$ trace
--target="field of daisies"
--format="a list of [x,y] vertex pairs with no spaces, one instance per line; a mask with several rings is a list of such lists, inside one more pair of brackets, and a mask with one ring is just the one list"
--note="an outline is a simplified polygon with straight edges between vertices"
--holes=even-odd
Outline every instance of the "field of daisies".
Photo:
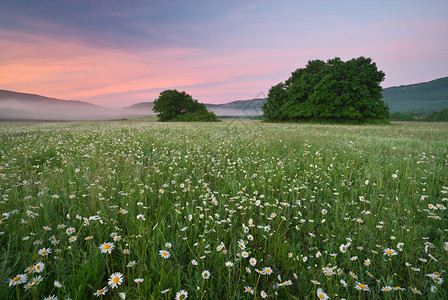
[[448,124],[398,124],[382,126],[307,125],[301,124],[266,124],[255,121],[228,121],[214,124],[137,122],[47,123],[0,123],[0,299],[364,299],[448,299]]

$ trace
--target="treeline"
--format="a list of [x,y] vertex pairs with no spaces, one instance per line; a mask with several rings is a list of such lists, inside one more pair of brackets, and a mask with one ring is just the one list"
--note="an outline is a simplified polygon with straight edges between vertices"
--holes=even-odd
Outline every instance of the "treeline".
[[388,105],[382,99],[382,89],[380,85],[385,76],[384,72],[378,70],[376,65],[370,58],[360,57],[345,62],[338,57],[324,61],[319,60],[310,60],[305,68],[300,68],[294,71],[289,79],[274,86],[269,90],[268,99],[262,108],[264,117],[269,121],[351,122],[362,123],[373,121],[387,121],[389,117]]
[[390,116],[390,120],[393,121],[409,121],[430,122],[448,122],[448,108],[445,109],[439,112],[434,112],[421,115],[422,114],[404,113],[396,112],[391,114]]

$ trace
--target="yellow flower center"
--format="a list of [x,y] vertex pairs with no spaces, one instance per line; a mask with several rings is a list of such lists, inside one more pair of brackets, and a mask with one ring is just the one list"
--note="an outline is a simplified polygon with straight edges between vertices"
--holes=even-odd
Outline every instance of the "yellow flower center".
[[13,278],[13,281],[18,281],[21,279],[19,278],[21,277],[17,276]]
[[392,253],[393,255],[393,251],[389,250],[388,249],[387,254],[391,255]]
[[45,249],[42,253],[43,254],[47,254],[48,253]]
[[324,296],[326,295],[320,294],[318,296],[320,299],[324,299],[326,297]]
[[110,248],[111,246],[108,244],[107,243],[104,247],[105,250],[106,248],[106,250]]
[[163,252],[162,254],[163,256],[167,256],[167,252]]
[[101,289],[97,292],[99,293],[103,293],[104,291],[104,289]]
[[113,280],[114,285],[115,284],[118,283],[119,279],[118,277],[114,277]]
[[360,283],[359,286],[363,289],[365,289],[366,288],[364,284]]

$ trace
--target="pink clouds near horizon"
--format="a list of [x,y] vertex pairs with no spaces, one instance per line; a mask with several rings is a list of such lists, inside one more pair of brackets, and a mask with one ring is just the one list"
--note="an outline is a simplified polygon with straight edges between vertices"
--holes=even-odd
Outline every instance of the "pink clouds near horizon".
[[266,95],[270,87],[287,79],[292,71],[305,66],[308,60],[317,59],[325,60],[338,56],[344,60],[361,56],[371,57],[386,74],[383,87],[433,80],[448,75],[448,43],[444,37],[448,35],[448,19],[442,11],[448,9],[448,4],[435,0],[428,1],[434,6],[425,5],[415,1],[377,2],[373,5],[346,0],[337,5],[330,1],[280,1],[280,5],[262,1],[243,5],[231,2],[227,4],[203,1],[198,6],[178,1],[176,5],[165,3],[151,5],[139,0],[131,10],[125,4],[113,3],[110,8],[98,3],[59,2],[52,0],[44,0],[39,8],[32,1],[28,9],[8,3],[0,13],[0,49],[0,89],[34,93],[56,98],[85,101],[104,106],[119,107],[143,101],[153,101],[162,90],[174,88],[185,91],[203,103],[222,103]]

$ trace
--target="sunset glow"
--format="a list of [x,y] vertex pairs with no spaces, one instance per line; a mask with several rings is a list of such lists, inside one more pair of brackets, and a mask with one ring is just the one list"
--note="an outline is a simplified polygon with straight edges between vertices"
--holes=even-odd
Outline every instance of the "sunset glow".
[[172,88],[185,91],[203,103],[222,103],[267,95],[270,87],[288,78],[295,69],[305,66],[308,60],[317,59],[325,60],[338,56],[344,60],[361,56],[371,57],[386,74],[383,87],[427,81],[448,75],[448,2],[439,0],[423,1],[221,1],[72,1],[44,0],[40,1],[4,1],[0,3],[0,89],[31,93],[63,99],[80,100],[108,107],[119,107],[145,101],[153,101],[162,90]]

